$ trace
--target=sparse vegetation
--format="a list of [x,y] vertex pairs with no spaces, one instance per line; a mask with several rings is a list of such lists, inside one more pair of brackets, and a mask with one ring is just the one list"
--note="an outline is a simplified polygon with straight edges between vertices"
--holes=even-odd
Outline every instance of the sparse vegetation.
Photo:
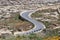
[[[41,21],[42,23],[44,23],[47,28],[54,28],[54,25],[56,27],[56,26],[59,26],[59,22],[60,20],[59,19],[60,19],[59,14],[58,13],[57,10],[53,10],[53,9],[46,9],[46,10],[42,10],[42,11],[40,10],[32,14],[31,16],[32,16],[33,19],[36,19],[37,21]],[[42,15],[42,16],[41,16]],[[36,19],[37,18],[37,19]]]
[[[41,12],[41,11],[38,11],[33,14],[32,14],[32,17],[33,19],[36,19],[37,21],[42,22],[43,24],[45,24],[46,27],[46,29],[42,31],[46,34],[45,38],[43,38],[43,40],[60,40],[60,34],[59,33],[60,30],[58,28],[54,29],[55,27],[60,27],[60,17],[58,13],[56,13],[58,16],[54,17],[56,15],[53,12],[56,12],[57,10],[46,10],[44,11],[44,10]],[[54,16],[51,16],[51,15],[54,15]],[[36,18],[38,18],[37,20]],[[38,15],[36,16],[36,15]],[[58,17],[56,18],[56,17]],[[57,18],[59,18],[57,19]],[[54,38],[54,37],[56,37]],[[46,14],[45,14],[46,13]],[[42,16],[41,15],[42,15]],[[40,18],[41,18],[41,19]],[[56,39],[55,38],[56,38]]]
[[[54,17],[55,14],[53,14],[56,11],[57,11],[56,8],[59,8],[60,4],[57,5],[57,4],[53,3],[54,6],[50,6],[49,4],[50,4],[50,2],[48,4],[46,3],[46,4],[43,3],[42,4],[40,4],[40,0],[39,1],[36,1],[34,0],[32,1],[32,0],[28,0],[28,1],[25,0],[24,1],[22,0],[20,1],[20,0],[2,0],[0,1],[2,3],[2,6],[0,6],[0,17],[2,14],[6,14],[8,12],[9,14],[11,14],[11,17],[7,18],[2,17],[0,18],[0,29],[3,29],[4,32],[5,30],[10,30],[10,31],[13,30],[12,32],[12,34],[14,34],[14,32],[16,32],[16,31],[27,31],[27,30],[30,30],[31,28],[33,28],[34,25],[26,20],[25,20],[24,19],[20,17],[19,13],[20,14],[20,10],[22,9],[22,10],[28,9],[29,10],[29,9],[34,9],[34,10],[38,8],[41,8],[42,10],[40,10],[36,12],[34,14],[32,14],[32,18],[34,18],[34,19],[37,18],[36,20],[40,22],[41,21],[46,26],[45,32],[43,29],[42,33],[44,37],[41,36],[40,32],[39,35],[36,35],[36,34],[30,34],[31,35],[17,36],[15,37],[15,36],[12,36],[9,38],[8,35],[7,38],[4,35],[1,37],[1,35],[0,35],[0,40],[60,40],[60,33],[59,32],[60,32],[60,29],[55,29],[56,27],[60,27],[60,13],[59,16],[57,17],[57,16]],[[48,13],[49,14],[50,13],[50,15],[48,15],[44,13]],[[12,6],[7,6],[7,5],[12,5]],[[44,7],[43,5],[45,5]],[[39,19],[42,18],[42,19]],[[29,1],[31,1],[29,2]],[[57,7],[55,8],[55,7]],[[51,9],[51,8],[53,8]],[[3,15],[3,16],[5,16]],[[4,30],[4,29],[6,29]],[[43,1],[44,2],[44,1]],[[38,2],[39,2],[39,3]],[[51,3],[52,4],[52,3]],[[8,16],[8,15],[7,15]],[[52,16],[51,16],[52,15]],[[59,17],[59,18],[58,17]],[[38,19],[38,20],[37,19]]]
[[31,35],[26,36],[28,35],[21,36],[13,37],[5,39],[0,38],[3,40],[43,40],[43,38],[39,37],[35,34],[29,34]]
[[13,14],[12,13],[11,17],[6,19],[4,17],[4,20],[0,20],[0,24],[2,28],[4,24],[4,26],[7,26],[5,27],[9,29],[9,30],[22,31],[22,30],[26,31],[32,28],[33,26],[33,25],[25,20],[23,20],[19,18],[21,16],[17,13]]

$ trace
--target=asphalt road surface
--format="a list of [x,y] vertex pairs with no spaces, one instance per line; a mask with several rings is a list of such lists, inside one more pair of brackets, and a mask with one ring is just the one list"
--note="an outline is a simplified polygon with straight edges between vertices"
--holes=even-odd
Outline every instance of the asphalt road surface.
[[32,16],[32,13],[36,12],[31,10],[30,10],[26,10],[22,12],[21,11],[20,15],[22,18],[30,22],[31,22],[34,26],[35,27],[27,31],[19,32],[15,33],[15,35],[23,35],[21,34],[25,35],[28,34],[41,32],[44,28],[45,30],[45,25],[41,22],[35,21],[37,20],[32,19],[31,14]]

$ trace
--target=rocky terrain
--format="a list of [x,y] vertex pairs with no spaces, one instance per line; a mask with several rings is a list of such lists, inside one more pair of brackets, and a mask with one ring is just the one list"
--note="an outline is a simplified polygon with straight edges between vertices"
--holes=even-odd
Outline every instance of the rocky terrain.
[[45,3],[52,2],[50,3],[56,2],[60,2],[60,0],[0,0],[0,5],[2,6],[13,5],[31,5],[36,4]]
[[54,10],[49,9],[47,10],[48,9],[41,11],[42,10],[35,12],[37,13],[32,14],[32,17],[37,20],[43,22],[48,29],[49,27],[49,31],[51,29],[52,30],[53,29],[60,28],[60,23],[59,25],[60,21],[59,19],[60,19],[59,15],[60,16],[59,12],[56,10],[58,9]]
[[[33,25],[29,22],[25,20],[20,17],[20,14],[22,11],[16,7],[14,7],[12,6],[11,8],[9,5],[8,7],[2,7],[0,8],[0,36],[4,34],[4,35],[7,35],[7,34],[11,36],[12,34],[14,34],[14,32],[22,32],[22,31],[27,31],[27,30],[30,30],[31,28],[33,28]],[[6,34],[6,33],[8,33]]]
[[[54,34],[56,32],[51,30],[51,29],[56,29],[60,31],[60,29],[57,28],[60,28],[60,14],[59,14],[60,12],[58,13],[58,11],[54,9],[59,9],[59,11],[60,11],[60,0],[0,0],[0,38],[2,37],[3,38],[5,37],[7,38],[8,37],[12,36],[14,34],[14,32],[28,31],[27,30],[30,30],[31,28],[33,28],[34,25],[32,25],[31,23],[21,18],[19,15],[23,10],[30,10],[31,9],[31,10],[41,9],[34,14],[32,14],[32,18],[40,22],[40,21],[44,23],[48,30],[49,29],[49,33],[45,31],[46,33],[48,33],[48,35]],[[37,36],[34,36],[34,38],[32,38],[33,36],[32,37],[30,36],[30,38],[32,38],[32,40],[35,40],[34,38]],[[20,40],[21,38],[20,39],[18,39],[18,36],[16,40]],[[42,36],[40,34],[37,35]],[[29,40],[29,38],[27,38],[27,40]],[[50,32],[50,29],[52,32]],[[52,8],[52,10],[50,10]],[[51,33],[51,34],[49,34],[49,33]],[[13,40],[15,40],[14,38]],[[38,40],[37,38],[36,40]],[[40,38],[40,37],[37,37]],[[47,9],[49,9],[47,10]],[[41,10],[43,10],[41,11]],[[58,4],[58,5],[57,5]],[[46,11],[45,11],[46,10]],[[47,11],[47,12],[46,11]],[[54,33],[53,32],[54,32]],[[57,33],[57,32],[56,33]],[[45,33],[44,33],[45,34]],[[42,34],[43,35],[43,34]],[[23,38],[22,38],[23,39]],[[26,40],[26,39],[25,39]],[[39,40],[40,40],[40,39]]]

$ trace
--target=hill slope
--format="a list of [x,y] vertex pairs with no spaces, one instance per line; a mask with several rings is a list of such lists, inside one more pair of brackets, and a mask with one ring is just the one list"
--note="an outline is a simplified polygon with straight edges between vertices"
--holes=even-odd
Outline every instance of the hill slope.
[[18,5],[27,4],[31,5],[29,4],[33,4],[42,3],[51,2],[60,1],[58,0],[0,0],[0,5],[5,5],[3,6],[10,5]]

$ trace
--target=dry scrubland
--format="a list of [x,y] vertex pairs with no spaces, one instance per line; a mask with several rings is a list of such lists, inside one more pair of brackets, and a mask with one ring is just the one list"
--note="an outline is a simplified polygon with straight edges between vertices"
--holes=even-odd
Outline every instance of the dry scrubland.
[[[28,22],[23,19],[22,20],[19,14],[21,14],[19,12],[13,13],[15,12],[7,13],[9,12],[4,13],[6,12],[0,14],[3,16],[0,18],[0,29],[3,29],[4,28],[16,31],[25,31],[31,29],[33,25],[32,24]],[[10,16],[7,16],[8,15]]]
[[42,22],[43,23],[44,23],[47,28],[51,29],[51,30],[56,28],[59,27],[60,27],[60,12],[59,14],[58,9],[52,10],[54,9],[48,9],[44,10],[40,11],[42,10],[40,10],[32,14],[32,18]]
[[[60,25],[60,13],[59,15],[57,9],[58,7],[59,9],[60,5],[57,5],[57,4],[53,6],[54,5],[50,6],[46,5],[34,4],[30,5],[27,3],[28,4],[23,4],[19,5],[12,3],[13,4],[17,6],[11,6],[13,5],[9,6],[8,6],[5,4],[4,3],[1,7],[0,5],[0,30],[2,31],[7,30],[11,31],[12,29],[12,34],[14,34],[14,32],[19,31],[26,31],[31,29],[34,25],[33,25],[29,22],[23,19],[19,16],[19,14],[22,10],[26,10],[27,8],[27,10],[32,9],[38,9],[36,8],[42,9],[36,12],[34,13],[36,14],[32,14],[32,18],[40,22],[40,21],[45,24],[46,28],[47,29],[45,29],[40,33],[36,34],[32,34],[28,36],[27,35],[21,36],[17,36],[15,37],[10,35],[10,37],[8,34],[4,35],[5,34],[0,35],[0,40],[60,40],[60,27],[59,29]],[[2,6],[4,5],[6,6]],[[1,1],[0,0],[0,2],[1,2]],[[18,2],[19,2],[19,1],[18,0]],[[24,3],[24,2],[23,1],[23,3]],[[42,6],[43,6],[43,7],[42,8]],[[52,8],[54,9],[51,9]],[[45,10],[44,11],[44,9],[45,9]],[[42,11],[41,12],[41,10],[42,10]],[[6,36],[7,35],[9,36]]]
[[[38,33],[38,34],[32,34],[28,36],[25,36],[25,35],[24,36],[17,36],[17,37],[12,36],[8,38],[6,36],[4,37],[4,36],[2,36],[0,37],[0,40],[60,40],[60,33],[59,32],[60,31],[60,28],[58,29],[58,27],[60,26],[59,24],[60,24],[60,19],[59,19],[60,17],[57,10],[51,10],[52,9],[44,10],[42,11],[40,10],[31,15],[32,16],[32,18],[40,22],[40,21],[43,22],[46,25],[47,28],[43,30],[41,33]],[[1,25],[3,25],[3,26],[1,26],[2,28],[8,28],[9,30],[13,29],[14,31],[17,31],[18,30],[18,31],[24,31],[28,29],[29,31],[28,26],[31,26],[31,29],[33,25],[20,17],[19,15],[19,12],[17,12],[15,13],[15,12],[11,12],[11,13],[9,12],[9,13],[5,14],[5,17],[8,14],[12,16],[9,16],[6,18],[2,17],[0,21],[1,22]],[[13,13],[11,14],[11,13]],[[4,12],[5,13],[5,12]],[[30,27],[29,27],[30,28]],[[21,28],[21,29],[20,29]],[[57,29],[56,28],[57,28]],[[44,34],[44,35],[43,35]]]
[[41,10],[37,11],[31,15],[33,19],[34,19],[40,22],[44,23],[45,27],[46,25],[46,29],[45,29],[41,32],[45,33],[45,37],[42,39],[47,40],[60,40],[60,35],[59,37],[60,33],[60,13],[59,12],[60,10],[56,9],[51,8],[53,9],[49,9]]

